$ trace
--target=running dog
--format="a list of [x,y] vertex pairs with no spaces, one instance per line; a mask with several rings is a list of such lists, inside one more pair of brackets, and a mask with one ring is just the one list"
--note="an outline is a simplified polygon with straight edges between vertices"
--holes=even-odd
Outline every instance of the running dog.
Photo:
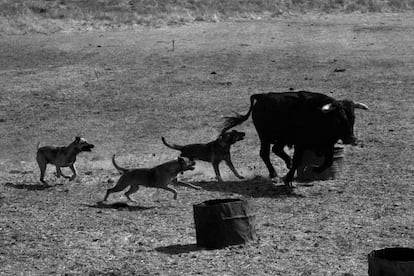
[[[130,195],[138,191],[139,187],[140,186],[164,189],[173,193],[174,195],[174,199],[177,199],[177,190],[167,186],[173,182],[177,183],[177,174],[182,173],[185,171],[194,169],[195,162],[185,157],[179,157],[176,159],[162,164],[152,168],[143,168],[131,169],[123,168],[116,164],[115,159],[115,155],[113,155],[112,162],[115,168],[122,174],[116,185],[112,188],[108,189],[104,198],[103,201],[106,201],[109,195],[113,193],[122,191],[129,186],[129,188],[125,193],[126,198],[132,202],[136,202],[130,198]],[[200,187],[187,183],[181,182],[182,185],[196,189],[200,189]]]
[[[37,151],[36,160],[39,166],[40,172],[40,180],[43,184],[48,185],[44,178],[47,166],[47,164],[52,164],[56,166],[56,175],[58,178],[61,176],[68,179],[71,181],[75,179],[77,175],[76,169],[74,165],[77,155],[83,151],[90,152],[94,145],[87,142],[86,139],[79,137],[75,137],[75,139],[72,143],[65,147],[61,147],[49,146],[40,147],[40,142],[37,146]],[[65,175],[61,172],[61,167],[69,167],[73,174],[71,177]]]
[[168,147],[177,150],[181,151],[180,156],[189,158],[193,160],[199,160],[208,162],[212,163],[216,176],[219,182],[223,182],[219,169],[219,163],[224,160],[233,173],[240,179],[243,179],[243,176],[239,175],[234,166],[231,160],[230,149],[231,145],[235,144],[236,142],[244,139],[246,133],[233,130],[232,131],[223,133],[215,140],[211,142],[203,144],[191,144],[183,146],[174,144],[167,143],[164,137],[161,138],[163,143]]

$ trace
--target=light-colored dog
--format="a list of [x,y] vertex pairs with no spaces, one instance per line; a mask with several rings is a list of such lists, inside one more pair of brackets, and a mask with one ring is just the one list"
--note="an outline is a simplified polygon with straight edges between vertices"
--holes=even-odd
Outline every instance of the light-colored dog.
[[[71,181],[75,179],[77,175],[76,169],[74,165],[77,155],[81,152],[85,151],[90,152],[94,145],[87,142],[86,139],[79,137],[75,137],[75,139],[72,143],[65,147],[61,147],[49,146],[39,147],[40,142],[37,147],[37,152],[36,159],[40,169],[40,181],[47,185],[47,183],[44,179],[46,169],[48,164],[52,164],[56,166],[56,175],[59,179],[60,176],[67,178]],[[60,167],[69,167],[73,174],[71,177],[64,175],[61,171]]]
[[[140,185],[141,186],[164,189],[173,193],[174,195],[174,199],[177,199],[177,190],[167,186],[173,182],[177,182],[177,174],[182,173],[185,171],[194,169],[195,162],[185,157],[179,157],[176,159],[162,164],[152,168],[145,168],[129,169],[123,168],[116,164],[115,159],[115,155],[113,155],[112,160],[113,165],[122,175],[115,186],[107,190],[106,194],[103,201],[106,201],[109,195],[113,193],[122,191],[129,186],[129,188],[125,193],[125,195],[130,202],[136,202],[130,198],[130,195],[138,191]],[[196,189],[200,189],[200,187],[187,183],[181,182],[182,185]]]

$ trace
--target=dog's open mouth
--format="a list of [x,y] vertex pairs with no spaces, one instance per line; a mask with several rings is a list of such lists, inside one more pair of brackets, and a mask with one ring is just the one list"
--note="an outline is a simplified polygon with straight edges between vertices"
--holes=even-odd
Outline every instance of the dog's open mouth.
[[194,170],[195,168],[195,163],[194,165],[190,165],[186,167],[186,170]]
[[194,170],[195,169],[194,165],[195,166],[195,164],[193,165],[189,165],[182,169],[181,174],[184,174],[185,171]]
[[239,141],[243,140],[245,138],[245,134],[240,134],[240,135],[236,137],[236,142]]
[[186,170],[194,170],[195,168],[196,163],[194,161],[190,161],[192,162],[188,163],[185,169]]
[[94,146],[93,144],[89,144],[87,145],[86,145],[82,147],[82,151],[91,152],[91,149],[95,147]]

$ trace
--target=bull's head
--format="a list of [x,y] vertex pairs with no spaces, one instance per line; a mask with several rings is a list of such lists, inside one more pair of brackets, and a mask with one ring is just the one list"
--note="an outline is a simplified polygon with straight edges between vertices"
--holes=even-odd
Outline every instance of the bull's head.
[[351,100],[344,100],[331,103],[325,104],[321,109],[323,113],[335,113],[335,123],[338,127],[339,135],[339,139],[345,144],[357,145],[357,140],[354,134],[354,129],[355,115],[354,111],[357,107],[357,109],[368,110],[368,106],[362,103],[350,101]]

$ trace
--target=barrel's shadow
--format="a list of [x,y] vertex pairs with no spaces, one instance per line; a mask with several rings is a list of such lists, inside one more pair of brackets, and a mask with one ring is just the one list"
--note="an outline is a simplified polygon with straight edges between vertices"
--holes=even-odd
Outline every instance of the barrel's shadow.
[[160,247],[155,248],[156,251],[159,252],[167,254],[171,254],[171,255],[188,253],[196,251],[206,250],[205,248],[199,247],[198,248],[197,244],[176,244],[172,245]]

